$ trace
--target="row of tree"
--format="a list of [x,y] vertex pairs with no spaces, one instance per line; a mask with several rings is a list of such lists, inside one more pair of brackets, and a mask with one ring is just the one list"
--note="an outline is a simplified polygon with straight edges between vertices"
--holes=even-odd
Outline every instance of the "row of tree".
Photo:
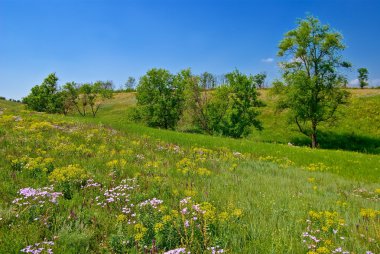
[[58,78],[55,73],[50,73],[39,86],[38,84],[32,88],[30,93],[27,97],[23,98],[23,103],[25,103],[29,109],[40,112],[55,113],[61,113],[66,115],[70,110],[76,110],[80,115],[85,116],[90,113],[94,117],[95,117],[101,105],[104,100],[112,97],[113,93],[113,85],[111,81],[97,81],[93,83],[88,83],[80,84],[73,82],[66,83],[63,87],[59,87],[57,83],[58,82]]
[[137,109],[134,115],[135,119],[145,122],[148,126],[169,129],[175,129],[179,121],[186,121],[191,124],[198,130],[202,131],[209,134],[220,134],[233,137],[240,137],[249,133],[252,126],[261,129],[261,123],[255,118],[258,114],[256,107],[263,105],[258,99],[258,94],[256,89],[259,85],[264,83],[265,77],[264,73],[253,76],[243,74],[237,70],[225,75],[225,84],[216,87],[215,77],[211,74],[206,72],[200,75],[195,75],[191,73],[190,69],[183,70],[176,74],[171,74],[168,70],[162,69],[150,69],[140,80],[137,90]]
[[[234,137],[240,137],[248,134],[253,126],[260,130],[262,126],[257,118],[258,112],[257,108],[263,104],[258,100],[257,88],[263,87],[266,74],[246,75],[236,70],[219,78],[207,72],[200,75],[193,75],[189,69],[183,70],[176,74],[172,74],[166,69],[150,69],[139,81],[137,87],[137,108],[134,112],[133,119],[145,122],[148,126],[169,129],[175,129],[180,121],[188,122],[197,129],[207,134],[219,134]],[[318,126],[323,122],[335,120],[338,106],[347,102],[348,92],[344,89],[347,82],[342,70],[352,67],[350,63],[342,60],[341,52],[345,49],[342,35],[312,16],[306,18],[298,21],[298,27],[286,33],[284,38],[279,45],[278,55],[284,59],[280,64],[283,75],[282,80],[275,81],[272,90],[278,97],[278,110],[288,109],[289,117],[298,127],[299,131],[311,138],[311,147],[317,147]],[[103,100],[112,96],[112,82],[98,82],[85,84],[68,83],[60,89],[57,85],[58,78],[54,74],[50,74],[41,85],[34,87],[28,97],[24,98],[24,102],[33,110],[64,114],[73,109],[83,116],[87,115],[88,107],[94,117],[97,113]],[[362,88],[368,84],[368,70],[360,67],[358,80]],[[134,90],[136,83],[134,78],[130,77],[125,85],[127,89]]]
[[[225,75],[225,82],[211,92],[205,92],[208,88],[206,84],[211,82],[208,75],[194,76],[188,69],[172,76],[168,71],[160,69],[151,69],[141,80],[137,88],[138,114],[149,126],[167,128],[174,128],[180,119],[189,118],[192,123],[205,132],[211,134],[218,133],[233,137],[240,137],[248,133],[252,125],[261,130],[261,125],[257,118],[258,112],[255,108],[261,105],[257,97],[256,87],[263,83],[265,75],[248,76],[236,71]],[[338,106],[347,102],[348,93],[345,89],[347,80],[343,74],[343,70],[351,67],[350,63],[342,60],[341,52],[345,49],[342,35],[326,25],[321,24],[319,20],[309,15],[306,19],[298,21],[298,27],[286,33],[284,39],[280,42],[278,55],[284,59],[280,64],[283,75],[282,80],[274,82],[272,91],[278,96],[277,105],[279,110],[288,109],[289,117],[297,126],[300,132],[310,137],[312,148],[317,147],[318,126],[323,122],[333,121],[336,117]],[[358,80],[361,88],[368,85],[368,70],[360,67]]]

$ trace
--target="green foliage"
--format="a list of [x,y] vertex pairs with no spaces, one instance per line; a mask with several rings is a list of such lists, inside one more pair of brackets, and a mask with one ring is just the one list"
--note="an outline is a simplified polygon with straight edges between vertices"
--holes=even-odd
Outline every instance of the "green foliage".
[[194,77],[188,84],[185,91],[186,97],[186,108],[191,116],[192,122],[197,127],[209,134],[219,134],[232,137],[237,138],[247,135],[250,131],[252,126],[262,129],[260,122],[256,119],[258,114],[256,108],[262,104],[258,99],[258,94],[255,87],[262,82],[264,76],[261,74],[254,76],[248,76],[236,71],[225,75],[227,83],[218,87],[213,91],[207,91],[208,83],[213,84],[212,79],[207,82],[208,77],[207,73],[199,77]]
[[358,71],[358,77],[360,88],[362,88],[362,89],[366,86],[368,86],[368,74],[369,74],[367,69],[365,68],[359,68]]
[[136,87],[136,79],[134,77],[130,76],[126,82],[124,86],[126,91],[128,92],[133,91],[135,91]]
[[227,89],[228,96],[225,98],[225,92],[216,95],[220,101],[224,99],[228,102],[227,107],[221,107],[223,112],[226,112],[221,119],[220,123],[216,126],[216,130],[220,129],[220,130],[223,135],[237,138],[249,134],[251,125],[260,130],[262,129],[261,123],[257,120],[258,112],[256,108],[262,105],[258,98],[258,94],[255,87],[265,78],[261,74],[254,76],[248,76],[243,74],[236,70],[233,72],[226,75],[227,82],[227,86],[221,89]]
[[209,73],[204,73],[199,76],[192,75],[191,70],[184,70],[175,75],[170,74],[168,71],[161,69],[151,69],[146,75],[141,78],[137,91],[137,104],[138,108],[134,110],[130,116],[133,120],[140,120],[144,122],[149,126],[170,129],[176,128],[180,120],[181,129],[183,125],[190,125],[189,129],[201,130],[203,132],[210,134],[219,134],[236,138],[244,136],[248,134],[252,126],[261,129],[261,125],[256,118],[258,114],[255,108],[261,105],[257,97],[256,86],[263,83],[265,78],[265,74],[259,74],[255,76],[248,76],[236,71],[230,73],[225,76],[226,84],[216,88],[216,81],[214,76]]
[[279,91],[280,99],[279,106],[290,109],[290,118],[297,124],[299,131],[307,136],[311,137],[311,145],[313,148],[318,146],[317,139],[317,126],[324,121],[330,121],[335,119],[335,113],[339,105],[345,103],[348,95],[342,88],[345,84],[344,79],[337,68],[348,68],[350,64],[341,60],[340,52],[346,47],[342,44],[342,35],[332,30],[327,25],[323,25],[315,18],[310,16],[305,19],[298,22],[298,27],[285,34],[285,38],[280,42],[278,55],[282,57],[289,56],[281,65],[284,72],[283,76],[285,83],[283,87],[276,86],[275,90]]
[[260,89],[264,88],[266,76],[268,76],[264,73],[261,73],[257,74],[254,76],[255,82],[257,86],[257,88],[262,88]]
[[51,73],[45,79],[41,85],[37,85],[32,88],[30,93],[27,97],[23,98],[23,103],[25,103],[29,109],[36,111],[42,112],[55,113],[62,113],[63,103],[63,99],[61,95],[58,90],[58,86],[57,84],[58,78],[55,73]]
[[141,78],[137,90],[137,104],[141,113],[141,118],[148,126],[169,129],[174,129],[178,122],[182,113],[184,102],[184,92],[185,84],[191,76],[190,70],[184,70],[176,75],[172,75],[169,71],[162,69],[151,69]]
[[113,85],[111,81],[98,81],[94,83],[78,84],[74,82],[66,83],[61,90],[57,84],[58,79],[54,72],[45,79],[43,83],[32,88],[31,93],[23,99],[23,103],[25,103],[29,109],[42,112],[55,113],[62,113],[66,115],[74,108],[83,116],[85,116],[87,112],[87,108],[89,107],[93,117],[95,117],[101,105],[104,100],[112,98]]
[[97,81],[94,83],[77,84],[73,82],[66,83],[64,87],[62,92],[64,99],[64,104],[65,111],[69,111],[74,107],[78,113],[82,116],[86,116],[87,112],[87,108],[90,107],[91,113],[94,118],[97,113],[105,99],[110,99],[113,95],[113,86],[111,81]]
[[210,125],[209,116],[209,103],[212,96],[212,92],[207,89],[215,88],[215,80],[213,76],[209,73],[205,72],[199,76],[193,76],[187,83],[185,87],[184,93],[185,103],[185,108],[181,117],[182,124],[188,124],[192,127],[186,127],[189,129],[193,127],[209,134],[212,134],[212,130]]

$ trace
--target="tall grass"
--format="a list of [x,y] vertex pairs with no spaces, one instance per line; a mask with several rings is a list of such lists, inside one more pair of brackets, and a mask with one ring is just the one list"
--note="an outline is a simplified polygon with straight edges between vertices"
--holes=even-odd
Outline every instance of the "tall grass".
[[[379,238],[380,200],[379,170],[380,156],[347,151],[319,150],[275,144],[153,129],[129,123],[124,111],[110,103],[97,118],[66,117],[22,111],[22,107],[6,102],[0,106],[7,108],[0,117],[0,233],[0,253],[16,253],[26,246],[46,240],[54,240],[53,252],[61,253],[144,253],[144,244],[149,250],[154,237],[159,245],[158,252],[186,245],[171,234],[169,225],[163,232],[157,233],[153,229],[156,224],[162,222],[163,215],[179,208],[179,200],[189,196],[197,203],[208,202],[215,208],[215,219],[210,228],[210,246],[218,245],[228,253],[306,253],[309,249],[302,236],[308,231],[308,221],[314,221],[314,214],[336,212],[339,219],[345,221],[335,235],[329,227],[321,243],[329,248],[329,253],[338,247],[353,253],[380,252]],[[117,206],[110,205],[103,207],[97,205],[96,196],[101,196],[104,190],[117,186],[121,179],[136,178],[139,185],[138,190],[131,192],[130,199],[137,204],[154,197],[163,201],[162,212],[155,210],[137,211],[137,220],[148,229],[143,239],[139,239],[137,228],[130,227]],[[40,188],[54,184],[54,191],[71,194],[59,197],[57,205],[48,203],[41,209],[27,206],[19,208],[11,202],[19,196],[18,191],[26,187]],[[72,169],[70,175],[73,180],[60,182],[61,177],[52,177],[52,172],[63,172],[69,164],[85,170],[85,176]],[[93,189],[81,189],[82,178],[90,177],[103,186]],[[195,242],[190,247],[193,253],[212,253]],[[38,157],[52,159],[52,169],[48,163],[37,160]],[[234,209],[241,210],[241,215],[233,217]],[[224,220],[225,211],[231,219],[227,224]],[[183,163],[183,159],[190,161],[188,166]],[[317,253],[324,253],[321,246]],[[28,163],[22,163],[25,156]]]

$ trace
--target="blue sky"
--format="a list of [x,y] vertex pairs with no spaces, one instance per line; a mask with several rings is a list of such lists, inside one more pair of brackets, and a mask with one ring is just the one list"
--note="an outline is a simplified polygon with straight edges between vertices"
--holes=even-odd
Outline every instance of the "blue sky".
[[254,1],[226,0],[150,0],[120,1],[108,0],[0,0],[0,95],[10,98],[19,99],[27,95],[31,87],[40,83],[50,72],[56,72],[61,85],[68,81],[85,82],[100,80],[113,80],[116,87],[123,85],[129,76],[139,77],[149,69],[155,67],[166,68],[173,72],[190,67],[195,74],[208,71],[218,75],[237,69],[246,73],[267,72],[269,81],[281,77],[276,63],[280,60],[276,56],[278,44],[285,32],[296,27],[296,19],[305,17],[307,12],[312,14],[342,33],[347,47],[343,54],[345,58],[353,63],[352,71],[346,75],[354,83],[357,67],[368,67],[372,84],[380,85],[379,59],[380,55],[380,14],[380,0],[268,0]]

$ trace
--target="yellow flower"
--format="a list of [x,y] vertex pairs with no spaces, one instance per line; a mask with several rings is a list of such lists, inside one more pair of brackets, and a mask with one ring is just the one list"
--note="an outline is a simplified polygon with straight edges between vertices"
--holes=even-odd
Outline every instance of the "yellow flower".
[[233,216],[238,217],[238,218],[242,216],[243,212],[242,209],[234,209],[232,213]]
[[126,219],[126,215],[122,214],[121,214],[117,216],[117,222],[124,222]]
[[111,168],[114,168],[118,163],[118,161],[116,160],[111,160],[113,161],[109,161],[106,165]]
[[89,176],[85,170],[83,168],[79,167],[80,166],[76,164],[74,165],[68,165],[67,167],[63,167],[54,169],[52,173],[49,176],[49,180],[55,182],[76,182],[84,180],[88,178]]
[[315,182],[315,178],[313,177],[311,177],[306,180],[310,183],[311,183]]
[[179,214],[177,210],[171,210],[171,216],[175,217],[174,218],[178,217]]
[[221,222],[226,222],[224,221],[228,220],[229,215],[228,214],[227,212],[223,212],[219,213],[218,217]]
[[328,249],[325,247],[320,247],[315,251],[318,253],[322,253],[322,254],[326,253],[330,253],[329,249]]
[[163,223],[167,223],[171,221],[172,219],[173,218],[169,215],[165,215],[165,217],[164,215],[162,219]]
[[134,238],[136,242],[137,240],[137,242],[142,240],[144,236],[144,234],[142,233],[138,233],[136,234],[135,234]]
[[326,226],[330,227],[334,224],[334,220],[330,219],[327,219],[326,222]]
[[211,204],[207,202],[204,202],[200,204],[201,211],[202,209],[204,212],[203,217],[204,215],[205,220],[212,221],[216,220],[215,219],[215,207]]
[[161,231],[163,229],[164,225],[163,223],[156,223],[154,227],[154,231],[157,233]]
[[233,163],[235,164],[232,164],[230,168],[227,170],[231,171],[235,171],[237,169],[238,165],[239,164]]
[[197,193],[197,191],[195,190],[186,189],[184,192],[185,196],[190,197],[194,197]]
[[140,141],[135,141],[135,140],[131,142],[131,144],[136,146],[140,145]]
[[312,219],[319,220],[322,216],[322,214],[318,212],[313,211],[309,211],[309,215]]
[[118,160],[115,159],[115,160],[110,161],[106,164],[109,168],[114,169],[118,168],[119,169],[125,167],[127,163],[126,160],[122,159]]
[[53,125],[51,123],[44,121],[40,121],[42,122],[35,122],[30,125],[30,130],[34,131],[47,130],[53,128]]
[[137,223],[137,225],[136,223],[134,227],[135,231],[139,234],[142,234],[142,238],[144,236],[147,231],[147,230],[146,226],[145,228],[143,224],[139,223]]
[[371,219],[375,218],[379,213],[380,215],[380,211],[377,211],[369,208],[367,209],[361,209],[360,214],[363,218]]
[[211,171],[205,168],[198,168],[197,171],[198,175],[204,176],[203,175],[207,176],[211,175]]

